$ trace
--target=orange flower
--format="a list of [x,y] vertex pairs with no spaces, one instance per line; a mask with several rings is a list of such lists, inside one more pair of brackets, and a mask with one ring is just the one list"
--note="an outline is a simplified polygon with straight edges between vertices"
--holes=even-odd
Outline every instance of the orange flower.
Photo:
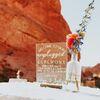
[[72,36],[74,39],[78,38],[78,34],[72,34],[71,38]]

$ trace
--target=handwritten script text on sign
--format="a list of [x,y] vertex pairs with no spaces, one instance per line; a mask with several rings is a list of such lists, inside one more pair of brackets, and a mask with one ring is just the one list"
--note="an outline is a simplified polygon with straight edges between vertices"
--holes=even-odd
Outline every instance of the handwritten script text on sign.
[[56,82],[60,82],[65,81],[65,72],[66,68],[65,70],[66,66],[66,44],[64,43],[46,43],[42,44],[37,44],[36,47],[36,61],[37,71],[36,76],[37,74],[37,81],[55,82],[54,83]]

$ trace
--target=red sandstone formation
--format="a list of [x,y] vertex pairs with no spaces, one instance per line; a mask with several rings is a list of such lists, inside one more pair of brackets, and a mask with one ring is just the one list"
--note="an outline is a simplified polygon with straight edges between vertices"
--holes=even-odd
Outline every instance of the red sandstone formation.
[[99,87],[100,89],[100,63],[98,63],[98,64],[92,67],[83,67],[82,72],[82,78],[81,76],[82,80],[82,84],[86,86],[95,87]]
[[82,80],[85,80],[94,79],[94,77],[99,77],[100,79],[100,63],[92,67],[83,67],[82,72]]
[[66,38],[66,34],[71,33],[71,32],[68,25],[61,14],[61,9],[60,0],[0,0],[0,60],[1,62],[0,67],[1,65],[2,67],[2,62],[5,67],[7,65],[2,61],[6,61],[7,64],[9,64],[11,69],[21,69],[24,74],[23,78],[27,78],[30,81],[32,81],[36,79],[36,75],[35,77],[36,72],[36,68],[35,63],[36,65],[35,56],[35,52],[36,46],[35,48],[36,43],[47,42],[64,42]]

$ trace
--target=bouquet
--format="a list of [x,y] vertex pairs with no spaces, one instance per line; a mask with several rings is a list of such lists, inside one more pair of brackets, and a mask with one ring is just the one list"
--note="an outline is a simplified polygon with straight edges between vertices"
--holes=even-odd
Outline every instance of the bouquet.
[[72,52],[76,53],[80,51],[80,47],[83,43],[83,41],[86,31],[87,25],[89,21],[91,18],[91,13],[93,9],[94,11],[94,5],[93,7],[94,1],[94,0],[89,4],[87,9],[85,9],[85,14],[82,19],[82,22],[79,24],[80,28],[81,29],[77,30],[75,34],[68,34],[67,37],[67,47],[71,54]]

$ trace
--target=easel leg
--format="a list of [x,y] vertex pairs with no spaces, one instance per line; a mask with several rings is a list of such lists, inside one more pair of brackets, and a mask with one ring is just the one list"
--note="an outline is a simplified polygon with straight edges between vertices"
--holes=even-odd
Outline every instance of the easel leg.
[[76,87],[78,92],[79,90],[79,85],[77,79],[78,78],[75,78],[76,82]]
[[66,81],[66,85],[68,85],[68,81]]

